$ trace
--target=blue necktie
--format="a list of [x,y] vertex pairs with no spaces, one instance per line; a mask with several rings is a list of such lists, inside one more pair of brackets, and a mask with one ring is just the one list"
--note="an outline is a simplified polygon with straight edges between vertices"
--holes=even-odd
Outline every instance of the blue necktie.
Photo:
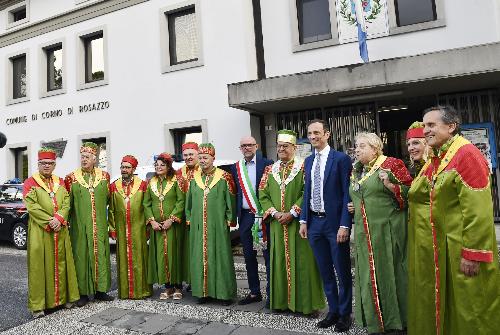
[[313,211],[318,212],[322,211],[321,210],[321,177],[320,172],[321,158],[321,154],[317,152],[316,157],[316,163],[314,171],[313,180],[314,180],[313,195]]

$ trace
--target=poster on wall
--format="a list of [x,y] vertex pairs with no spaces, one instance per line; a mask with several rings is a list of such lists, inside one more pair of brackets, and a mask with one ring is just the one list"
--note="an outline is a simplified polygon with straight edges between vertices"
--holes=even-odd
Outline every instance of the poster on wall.
[[493,123],[486,122],[488,123],[483,123],[467,124],[461,125],[461,134],[468,140],[478,148],[485,158],[490,168],[490,172],[497,168],[497,153],[494,129]]
[[304,159],[311,155],[313,151],[313,148],[308,138],[298,138],[297,141],[296,156]]
[[[367,24],[367,37],[370,38],[385,36],[389,36],[389,25],[387,4],[387,0],[362,0],[363,11],[366,24]],[[337,0],[336,4],[337,16],[337,23],[339,35],[339,43],[345,43],[354,42],[358,40],[358,33],[355,10],[354,0]]]

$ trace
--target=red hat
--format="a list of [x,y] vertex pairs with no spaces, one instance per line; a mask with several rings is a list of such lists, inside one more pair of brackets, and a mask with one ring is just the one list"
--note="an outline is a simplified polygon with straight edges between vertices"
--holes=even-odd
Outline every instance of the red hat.
[[173,160],[171,155],[165,152],[160,154],[156,157],[156,161],[157,159],[161,159],[167,162],[172,162]]
[[198,151],[198,144],[194,142],[187,142],[182,145],[182,151],[186,150],[187,149],[192,149]]
[[38,151],[38,160],[56,160],[56,153],[54,150],[46,148],[43,148]]
[[413,123],[412,123],[407,132],[406,138],[407,140],[411,138],[425,138],[424,131],[424,126],[422,122],[418,121],[417,121]]
[[136,158],[134,156],[130,155],[127,155],[122,158],[122,163],[125,162],[130,163],[134,169],[135,168],[136,168],[138,164],[138,162]]

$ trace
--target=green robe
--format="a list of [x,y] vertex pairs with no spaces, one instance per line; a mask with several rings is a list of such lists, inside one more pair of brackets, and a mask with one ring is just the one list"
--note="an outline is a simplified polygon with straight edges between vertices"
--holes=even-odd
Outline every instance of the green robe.
[[[186,283],[190,283],[190,252],[189,231],[189,227],[184,220],[183,222],[184,232],[183,246],[182,259],[181,263],[183,275],[183,279]],[[180,182],[178,183],[182,185],[181,189],[186,195],[191,181],[193,179],[194,173],[199,170],[199,166],[197,165],[192,169],[188,169],[187,166],[184,166],[177,171],[177,177]]]
[[[28,308],[32,311],[39,311],[52,308],[70,302],[74,302],[80,298],[78,290],[76,274],[67,223],[70,201],[62,179],[53,175],[52,182],[46,183],[38,173],[25,181],[24,186],[24,202],[29,214],[28,229],[28,248],[27,252],[28,272]],[[49,222],[55,216],[62,224],[61,230],[57,233],[50,229]],[[54,199],[50,196],[53,191]]]
[[[366,167],[363,175],[363,165],[359,162],[355,164],[351,178],[350,193],[355,209],[354,221],[355,261],[355,319],[357,324],[362,327],[367,327],[369,333],[382,332],[386,330],[400,330],[406,328],[407,320],[407,193],[412,179],[407,169],[402,161],[391,157],[380,156]],[[395,185],[395,193],[385,187],[378,174],[382,169],[387,172],[391,183]]]
[[190,228],[191,265],[190,269],[191,277],[192,295],[198,297],[209,297],[226,300],[236,298],[236,282],[229,227],[235,225],[235,185],[230,174],[218,168],[214,169],[208,176],[197,170],[190,184],[186,199],[186,220]]
[[[96,168],[92,176],[88,173],[83,173],[80,168],[65,177],[66,186],[70,194],[70,233],[80,295],[92,295],[96,292],[107,292],[110,288],[111,283],[110,252],[108,231],[107,210],[109,198],[109,173]],[[91,180],[93,185],[88,185]]]
[[141,299],[152,295],[152,285],[148,285],[147,280],[148,249],[143,204],[144,193],[146,192],[147,184],[136,176],[128,186],[124,185],[121,178],[110,185],[111,195],[108,214],[109,224],[111,228],[117,244],[116,248],[118,281],[118,296],[122,299]]
[[[148,284],[155,284],[153,283],[177,285],[182,284],[182,257],[184,229],[182,222],[184,207],[185,197],[179,186],[176,176],[174,176],[169,180],[154,177],[150,180],[143,199],[145,217],[148,224],[153,220],[160,223],[170,218],[175,221],[168,230],[154,231],[150,226],[150,232],[148,266]],[[163,197],[162,202],[159,197]]]
[[[455,136],[438,151],[427,163],[414,181],[409,192],[409,205],[410,215],[408,241],[409,248],[408,255],[409,286],[408,301],[408,335],[433,334],[467,335],[472,334],[498,334],[500,330],[500,277],[497,246],[493,220],[493,212],[488,165],[477,148],[460,136]],[[479,276],[467,277],[460,271],[461,257],[480,262]]]
[[[312,250],[308,241],[300,237],[298,232],[300,225],[297,218],[287,225],[282,225],[273,218],[270,223],[270,309],[283,310],[288,309],[292,311],[307,314],[325,308],[325,299],[322,282]],[[266,167],[259,186],[259,199],[266,219],[273,211],[288,212],[293,209],[299,215],[303,199],[304,181],[303,161],[296,158],[284,167],[280,161]],[[282,194],[280,186],[283,179],[286,186]],[[282,204],[282,196],[284,196],[284,204]]]

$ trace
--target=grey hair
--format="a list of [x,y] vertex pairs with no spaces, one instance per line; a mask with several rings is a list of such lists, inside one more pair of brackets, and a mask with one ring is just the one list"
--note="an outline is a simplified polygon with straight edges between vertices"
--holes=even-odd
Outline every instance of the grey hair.
[[454,136],[456,134],[460,132],[461,118],[459,112],[453,107],[449,105],[441,106],[443,105],[439,105],[432,107],[428,108],[423,111],[423,116],[432,111],[439,111],[440,113],[441,119],[444,123],[448,125],[452,124],[456,124],[456,128],[453,133]]

